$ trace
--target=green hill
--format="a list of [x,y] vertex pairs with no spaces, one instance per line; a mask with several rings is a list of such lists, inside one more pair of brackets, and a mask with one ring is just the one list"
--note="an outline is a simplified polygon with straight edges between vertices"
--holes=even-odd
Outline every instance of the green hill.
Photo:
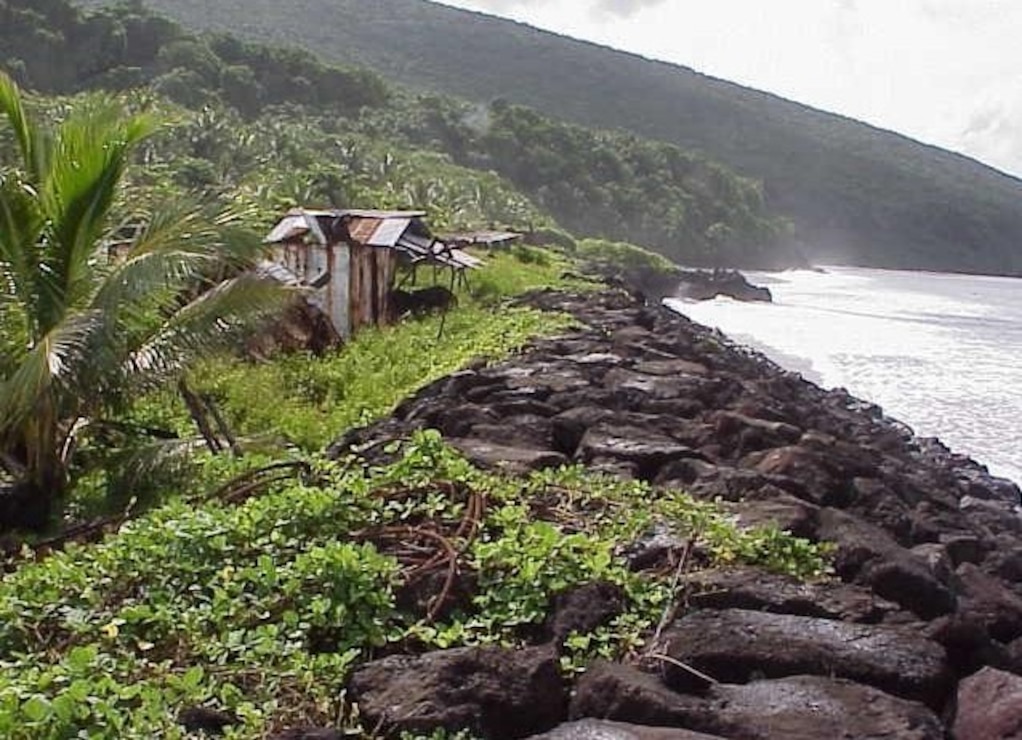
[[419,0],[300,0],[283,4],[264,0],[146,0],[146,4],[194,29],[225,31],[282,45],[300,44],[327,60],[361,63],[406,85],[440,91],[483,102],[499,98],[590,126],[621,129],[701,151],[764,183],[767,204],[793,218],[805,251],[815,260],[893,267],[1022,274],[1022,181],[963,157],[873,127],[671,65],[561,37],[519,24]]
[[598,130],[566,123],[526,107],[499,100],[484,106],[447,96],[402,91],[361,66],[325,64],[307,50],[242,41],[229,34],[195,34],[137,4],[93,10],[76,8],[63,0],[8,0],[0,3],[0,66],[26,87],[45,95],[89,93],[98,89],[122,91],[148,102],[168,99],[199,114],[178,130],[160,168],[151,157],[147,176],[168,175],[171,186],[196,188],[235,203],[240,199],[258,207],[265,218],[294,205],[323,204],[343,206],[424,208],[436,228],[501,224],[525,231],[557,224],[579,235],[643,244],[685,264],[781,267],[805,263],[793,246],[791,225],[767,208],[760,184],[692,151],[625,132]]

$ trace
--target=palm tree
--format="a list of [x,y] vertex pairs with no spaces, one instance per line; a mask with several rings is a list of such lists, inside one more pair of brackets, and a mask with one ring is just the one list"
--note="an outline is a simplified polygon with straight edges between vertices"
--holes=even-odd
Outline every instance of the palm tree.
[[[197,356],[223,344],[246,320],[279,307],[280,289],[244,271],[229,279],[217,279],[223,265],[238,254],[221,239],[230,216],[211,217],[196,205],[162,204],[159,209],[132,213],[125,203],[126,173],[133,150],[158,129],[158,122],[147,114],[128,114],[111,98],[95,98],[83,103],[54,128],[45,128],[27,114],[20,91],[10,78],[0,72],[0,119],[10,123],[20,162],[0,164],[0,471],[5,471],[29,509],[49,516],[70,490],[69,465],[80,432],[104,413],[124,407],[140,393],[173,379]],[[120,234],[117,259],[108,253]]]

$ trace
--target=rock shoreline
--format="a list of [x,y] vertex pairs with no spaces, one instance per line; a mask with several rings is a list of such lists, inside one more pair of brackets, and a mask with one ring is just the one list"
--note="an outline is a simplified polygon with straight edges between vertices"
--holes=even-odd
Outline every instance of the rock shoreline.
[[574,314],[582,328],[568,335],[537,341],[520,356],[495,366],[466,369],[425,387],[382,423],[348,433],[331,448],[334,455],[406,435],[416,428],[434,427],[478,465],[523,470],[575,462],[719,501],[744,525],[772,524],[812,540],[834,542],[834,580],[809,584],[747,568],[686,575],[687,606],[663,634],[664,656],[658,670],[597,661],[571,687],[555,672],[556,653],[542,645],[519,650],[465,648],[412,656],[391,656],[357,668],[348,687],[364,721],[386,736],[465,727],[486,738],[817,738],[821,737],[1016,738],[1021,722],[1022,666],[1022,499],[1015,483],[990,476],[982,466],[884,416],[881,410],[840,390],[827,391],[665,308],[644,306],[620,291],[584,296],[542,291],[522,299],[530,305]]

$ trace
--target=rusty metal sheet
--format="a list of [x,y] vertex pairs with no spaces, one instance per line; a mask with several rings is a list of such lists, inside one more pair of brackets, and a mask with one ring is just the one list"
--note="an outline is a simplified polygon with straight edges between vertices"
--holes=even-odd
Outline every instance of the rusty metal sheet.
[[350,220],[347,226],[349,234],[356,243],[361,244],[367,244],[380,224],[382,219],[378,218],[364,217],[357,217]]
[[380,221],[377,227],[368,240],[359,240],[368,246],[381,247],[394,247],[410,225],[412,219],[404,218],[388,218]]

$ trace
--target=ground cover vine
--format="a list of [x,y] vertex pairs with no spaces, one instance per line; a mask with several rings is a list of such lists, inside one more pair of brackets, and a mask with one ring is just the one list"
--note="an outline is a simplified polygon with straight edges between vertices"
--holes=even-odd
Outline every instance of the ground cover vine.
[[[638,649],[672,595],[669,572],[630,569],[622,547],[663,526],[696,544],[706,563],[752,562],[807,578],[822,574],[826,566],[820,547],[782,533],[742,532],[717,510],[676,491],[659,491],[574,467],[517,478],[479,471],[444,444],[438,432],[424,431],[389,451],[395,461],[377,468],[357,459],[315,462],[304,479],[235,505],[213,500],[195,508],[177,500],[131,522],[99,545],[73,545],[37,563],[24,563],[0,584],[0,735],[7,737],[183,737],[178,715],[187,708],[202,707],[231,718],[226,737],[253,738],[289,724],[357,724],[343,700],[343,682],[353,664],[390,645],[409,650],[480,644],[520,644],[544,618],[553,593],[597,579],[620,585],[629,599],[625,614],[593,634],[568,636],[564,667],[573,671],[592,655],[619,656]],[[428,555],[408,556],[409,538],[381,536],[392,531],[432,532],[456,553],[461,594],[430,620],[427,605],[436,592],[408,600],[408,586]],[[473,527],[465,529],[466,507],[484,504]],[[448,565],[439,558],[433,565],[442,574]]]

